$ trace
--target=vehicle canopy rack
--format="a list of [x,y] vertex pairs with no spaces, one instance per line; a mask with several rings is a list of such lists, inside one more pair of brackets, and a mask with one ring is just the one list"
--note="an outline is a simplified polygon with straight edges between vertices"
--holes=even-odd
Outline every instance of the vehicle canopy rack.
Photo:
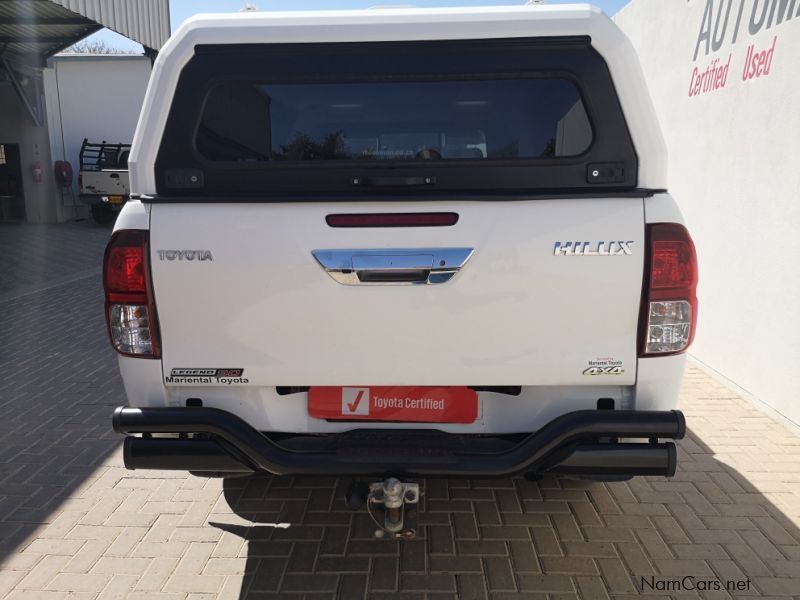
[[79,157],[80,171],[99,171],[107,169],[113,169],[126,170],[131,146],[132,145],[120,143],[107,143],[104,139],[101,143],[89,142],[88,138],[84,138],[81,147]]

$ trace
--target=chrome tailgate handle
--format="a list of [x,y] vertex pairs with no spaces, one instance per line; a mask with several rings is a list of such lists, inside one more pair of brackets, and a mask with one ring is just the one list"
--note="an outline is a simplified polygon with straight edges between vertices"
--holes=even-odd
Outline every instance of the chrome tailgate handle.
[[351,263],[360,284],[369,283],[397,284],[406,283],[427,283],[433,266],[433,254],[357,254],[352,256]]
[[437,248],[316,250],[311,253],[329,275],[338,282],[347,285],[412,285],[439,284],[448,281],[466,264],[473,252],[473,248]]

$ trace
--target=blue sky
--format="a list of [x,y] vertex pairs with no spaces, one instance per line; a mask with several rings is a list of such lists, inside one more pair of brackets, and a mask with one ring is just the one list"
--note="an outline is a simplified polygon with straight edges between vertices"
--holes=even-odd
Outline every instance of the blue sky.
[[[292,10],[365,8],[381,4],[390,5],[399,5],[406,4],[422,7],[451,6],[503,5],[524,4],[522,0],[401,0],[250,0],[260,10]],[[245,5],[245,0],[170,0],[171,25],[173,30],[184,20],[194,14],[210,12],[236,12]],[[87,39],[100,39],[117,48],[128,50],[141,51],[141,46],[120,35],[108,30],[102,30]],[[629,1],[627,0],[593,0],[592,3],[598,6],[611,16]],[[546,4],[560,4],[573,2],[577,0],[547,0]]]

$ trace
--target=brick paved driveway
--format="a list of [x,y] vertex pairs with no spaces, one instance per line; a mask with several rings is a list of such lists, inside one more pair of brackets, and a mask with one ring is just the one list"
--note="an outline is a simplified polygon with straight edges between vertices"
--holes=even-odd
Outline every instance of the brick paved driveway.
[[[752,580],[751,588],[741,596],[799,597],[800,589],[800,439],[694,367],[686,380],[682,400],[691,432],[680,445],[680,471],[675,479],[649,478],[615,484],[590,484],[548,478],[536,485],[523,480],[427,482],[420,539],[404,544],[373,540],[367,517],[344,510],[340,482],[299,479],[231,480],[227,483],[166,472],[128,472],[121,468],[120,439],[110,432],[110,411],[124,398],[121,383],[105,338],[98,263],[109,230],[81,223],[58,226],[0,226],[0,466],[0,596],[41,598],[150,597],[157,598],[266,597],[311,598],[621,598],[641,593],[643,577],[656,583],[692,575],[696,580]],[[646,592],[654,596],[730,598],[726,592]],[[235,504],[239,516],[228,507],[225,497]]]

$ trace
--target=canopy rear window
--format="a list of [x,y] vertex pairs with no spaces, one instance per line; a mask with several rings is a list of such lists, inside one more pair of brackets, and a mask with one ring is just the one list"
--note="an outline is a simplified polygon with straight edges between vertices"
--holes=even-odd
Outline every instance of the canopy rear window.
[[274,161],[382,161],[495,160],[549,158],[579,155],[589,148],[592,138],[591,126],[578,90],[572,82],[564,79],[539,78],[531,79],[485,79],[481,80],[279,84],[259,84],[228,82],[214,87],[209,93],[196,135],[197,150],[211,161],[255,162]]
[[515,39],[343,43],[198,45],[179,77],[155,164],[158,199],[246,199],[260,200],[347,198],[373,198],[381,196],[456,194],[463,196],[512,192],[553,194],[636,189],[638,161],[607,66],[587,38],[523,38]]

